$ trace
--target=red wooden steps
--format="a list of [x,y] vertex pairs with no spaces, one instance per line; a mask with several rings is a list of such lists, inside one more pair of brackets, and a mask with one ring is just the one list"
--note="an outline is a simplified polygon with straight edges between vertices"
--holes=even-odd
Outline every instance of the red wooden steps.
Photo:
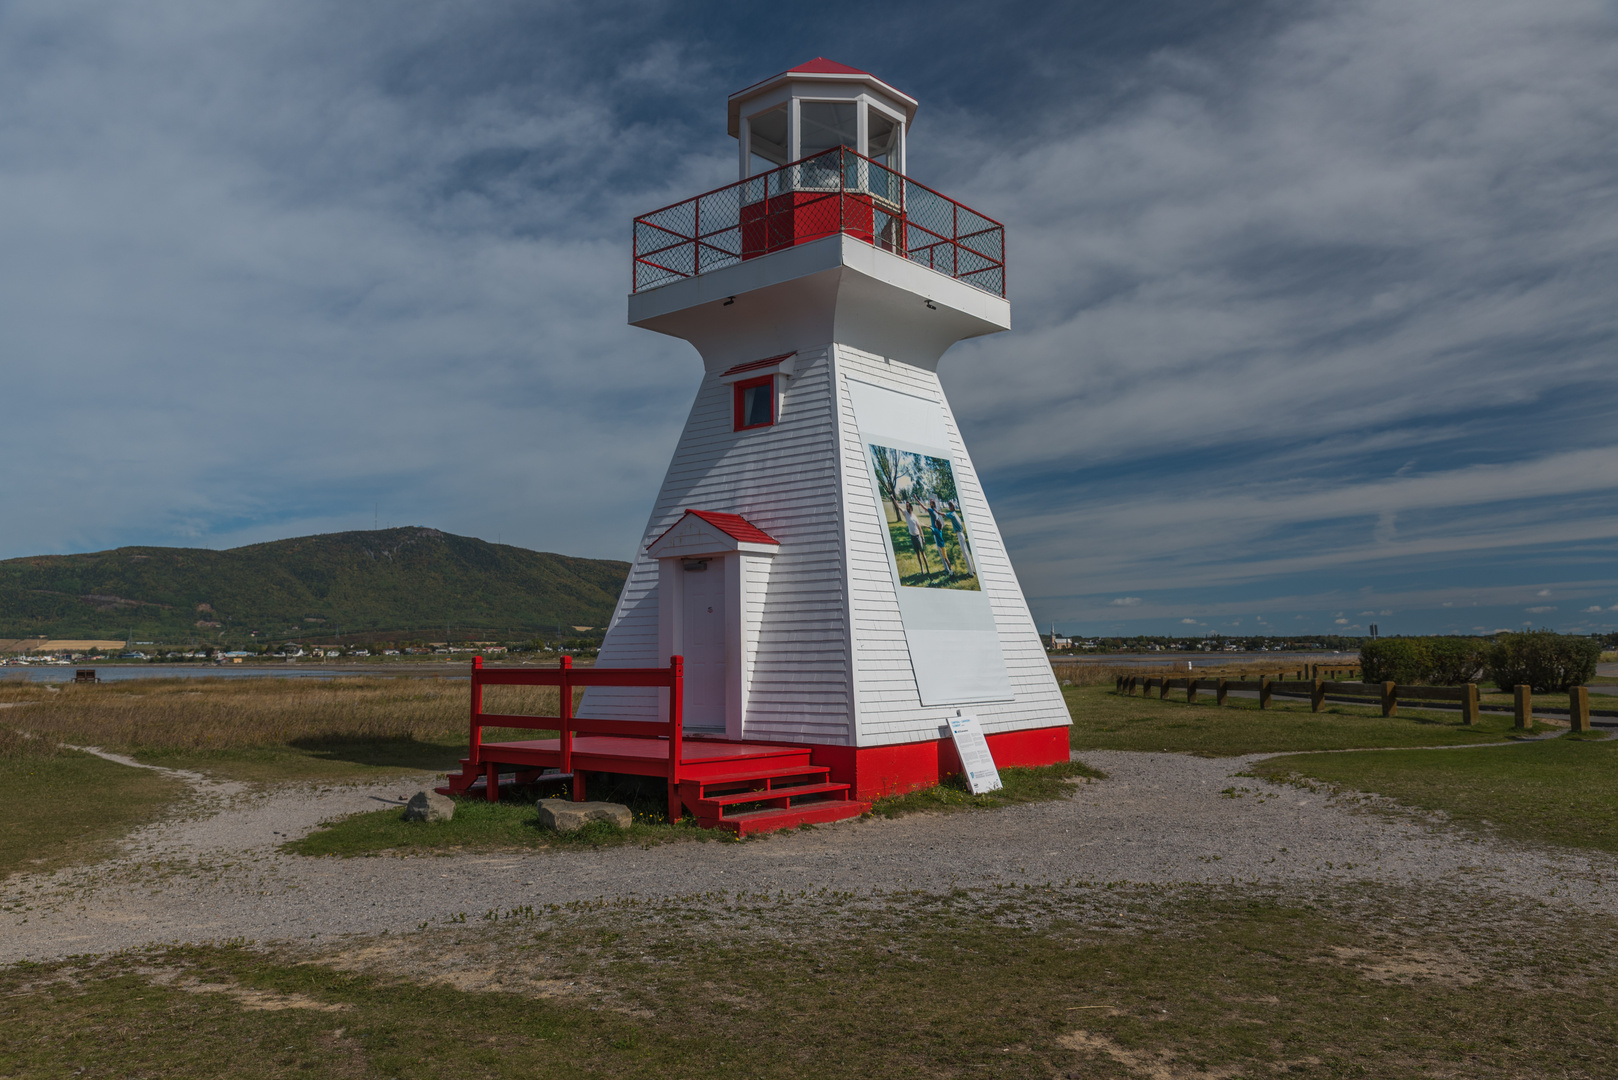
[[681,802],[695,814],[700,827],[727,829],[741,836],[812,823],[823,823],[857,816],[868,811],[870,804],[853,799],[851,785],[829,781],[829,768],[807,764],[807,751],[802,765],[763,768],[750,772],[735,770],[719,775],[683,781],[680,785]]
[[785,808],[775,808],[729,815],[719,821],[715,827],[726,828],[740,836],[744,836],[807,824],[823,824],[857,816],[869,810],[869,804],[850,799],[823,801]]

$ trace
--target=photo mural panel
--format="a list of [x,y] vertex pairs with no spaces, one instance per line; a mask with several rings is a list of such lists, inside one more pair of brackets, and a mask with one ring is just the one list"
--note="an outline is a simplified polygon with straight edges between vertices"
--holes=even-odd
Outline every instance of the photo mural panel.
[[948,459],[872,443],[868,445],[887,527],[888,549],[901,587],[977,591],[981,589],[971,545],[970,531],[956,491],[953,468]]

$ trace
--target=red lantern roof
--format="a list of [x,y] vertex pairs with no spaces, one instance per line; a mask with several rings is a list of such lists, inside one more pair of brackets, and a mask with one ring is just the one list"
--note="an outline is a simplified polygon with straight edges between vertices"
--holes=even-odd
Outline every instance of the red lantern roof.
[[798,80],[862,81],[889,98],[904,110],[907,124],[911,121],[918,106],[916,100],[872,74],[823,57],[817,57],[733,93],[728,100],[728,127],[730,135],[737,136],[739,129],[740,106],[742,101],[756,96],[782,83]]
[[790,69],[788,73],[832,74],[855,75],[870,75],[871,73],[860,70],[823,57],[818,57]]

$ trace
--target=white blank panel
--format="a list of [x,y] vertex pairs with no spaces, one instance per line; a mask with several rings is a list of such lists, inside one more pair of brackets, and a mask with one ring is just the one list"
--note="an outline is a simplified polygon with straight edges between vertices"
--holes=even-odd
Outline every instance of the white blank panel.
[[912,628],[906,622],[905,632],[922,704],[932,706],[1009,701],[1014,695],[1004,661],[999,636],[995,631],[947,630]]
[[[892,578],[921,703],[926,707],[1010,701],[1015,697],[1006,666],[1001,639],[987,593],[982,591],[904,587],[894,571]],[[953,461],[941,402],[899,392],[850,378],[848,386],[869,468],[869,445],[874,442]],[[879,501],[878,520],[886,521]]]
[[894,442],[910,444],[919,449],[925,448],[936,457],[950,458],[949,443],[940,402],[898,392],[854,379],[848,379],[848,386],[862,438],[885,445]]

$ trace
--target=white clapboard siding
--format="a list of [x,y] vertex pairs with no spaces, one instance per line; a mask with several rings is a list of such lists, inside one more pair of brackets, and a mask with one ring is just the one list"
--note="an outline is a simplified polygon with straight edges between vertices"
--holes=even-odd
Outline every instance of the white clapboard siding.
[[[745,433],[733,431],[732,388],[711,371],[705,376],[652,512],[597,661],[602,666],[657,666],[669,659],[658,656],[657,567],[645,548],[690,509],[740,514],[782,543],[766,574],[750,575],[743,606],[748,649],[744,650],[745,738],[850,743],[846,608],[838,504],[838,452],[827,348],[801,351],[783,391],[777,424]],[[655,691],[591,689],[581,706],[581,715],[610,718],[657,719]]]
[[[950,709],[922,707],[892,578],[885,529],[874,494],[847,384],[849,377],[939,402],[982,588],[989,599],[1014,696],[1011,702],[971,706],[989,733],[1064,725],[1070,720],[986,499],[935,373],[839,345],[800,352],[775,426],[748,432],[733,431],[732,388],[710,372],[703,380],[647,526],[600,654],[600,666],[658,666],[669,659],[658,655],[657,566],[644,549],[691,508],[740,514],[781,542],[774,557],[751,564],[743,601],[743,736],[752,739],[872,746],[936,739]],[[580,711],[584,716],[655,720],[658,702],[652,691],[591,689]]]
[[853,614],[856,703],[859,745],[881,745],[936,738],[947,710],[921,706],[891,573],[885,526],[873,488],[847,382],[851,378],[938,402],[943,412],[957,488],[972,534],[972,549],[981,586],[990,600],[1014,696],[1011,702],[970,706],[989,733],[1069,724],[1069,716],[974,468],[935,373],[838,344],[834,356],[843,456],[845,530]]

